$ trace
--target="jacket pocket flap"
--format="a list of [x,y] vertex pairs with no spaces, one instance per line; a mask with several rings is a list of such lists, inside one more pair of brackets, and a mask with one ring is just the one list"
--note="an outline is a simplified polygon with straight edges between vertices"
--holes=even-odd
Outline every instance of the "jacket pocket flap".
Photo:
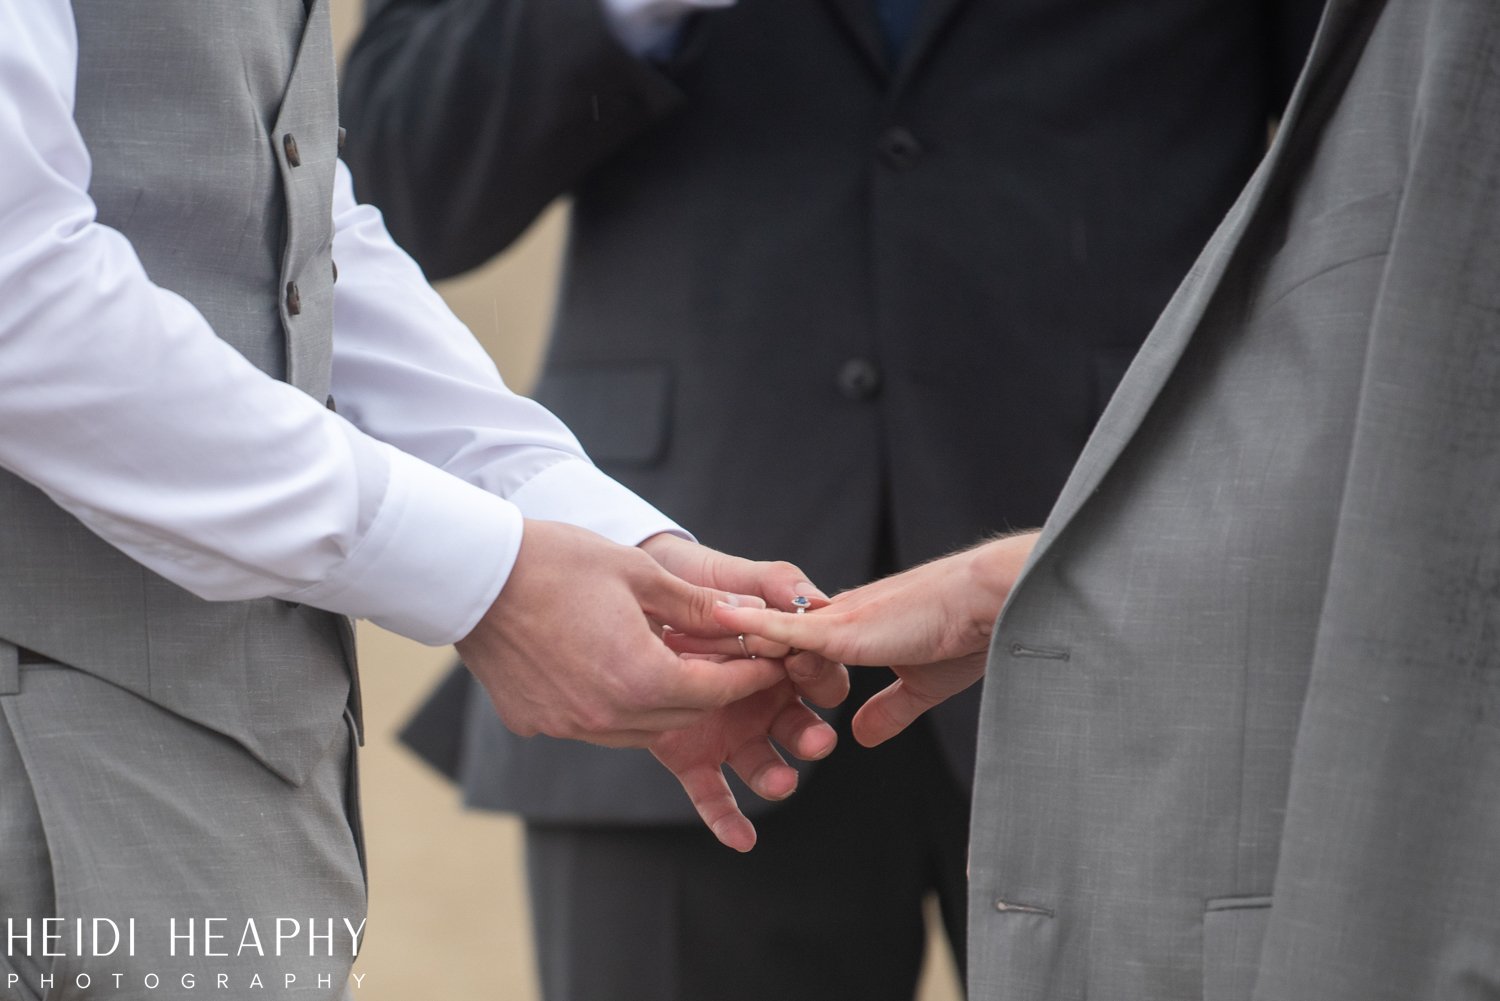
[[1271,897],[1220,897],[1206,902],[1203,931],[1203,1001],[1251,1001],[1258,971],[1261,948],[1271,911]]

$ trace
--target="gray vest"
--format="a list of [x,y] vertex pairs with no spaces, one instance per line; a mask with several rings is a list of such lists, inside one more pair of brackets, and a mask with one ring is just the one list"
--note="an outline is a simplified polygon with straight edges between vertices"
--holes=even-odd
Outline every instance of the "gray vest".
[[[334,66],[327,0],[273,0],[228,4],[181,0],[74,0],[80,51],[75,116],[93,159],[91,189],[100,221],[128,236],[152,280],[192,301],[222,338],[264,371],[324,401],[329,388],[332,314],[331,194],[338,137]],[[353,662],[350,624],[339,616],[274,600],[208,603],[154,574],[99,539],[32,486],[11,475],[0,476],[0,637],[123,687],[231,738],[290,781],[300,782],[324,753],[349,696]]]

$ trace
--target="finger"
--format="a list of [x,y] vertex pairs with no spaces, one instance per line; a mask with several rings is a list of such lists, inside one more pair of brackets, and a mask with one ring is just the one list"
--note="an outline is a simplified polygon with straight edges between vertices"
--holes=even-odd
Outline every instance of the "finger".
[[663,760],[668,769],[674,772],[701,819],[721,843],[739,852],[749,852],[757,841],[754,827],[741,811],[719,767],[704,765],[692,766],[679,771]]
[[679,653],[727,656],[732,658],[755,657],[784,658],[790,650],[788,646],[750,634],[740,634],[730,637],[705,637],[671,631],[664,633],[663,638],[669,648]]
[[[629,728],[626,732],[633,734],[645,733],[650,735],[644,743],[651,743],[650,738],[659,737],[662,733],[686,729],[702,722],[707,710],[692,708],[670,707],[640,709],[623,721],[621,725]],[[636,745],[616,745],[612,743],[610,746],[638,746]]]
[[663,705],[681,709],[717,709],[778,684],[786,678],[785,667],[780,660],[762,658],[752,660],[742,659],[720,662],[690,659],[677,660],[678,669],[663,681]]
[[619,730],[602,733],[588,733],[581,731],[570,734],[553,734],[556,736],[579,740],[610,748],[640,748],[649,746],[661,737],[661,730]]
[[812,650],[828,655],[834,617],[826,613],[799,615],[760,609],[737,607],[720,602],[713,611],[718,623],[732,634],[758,635],[768,640],[802,650]]
[[845,666],[810,651],[803,651],[784,658],[787,672],[801,697],[822,708],[831,708],[842,703],[847,696],[850,688],[849,674]]
[[731,607],[764,608],[764,600],[752,595],[735,594],[691,584],[658,568],[640,588],[641,607],[652,622],[668,624],[674,631],[710,637],[732,636],[742,630],[727,630],[714,615],[715,606],[721,602]]
[[[716,621],[707,634],[692,631],[669,622],[663,617],[651,612],[644,612],[646,621],[652,632],[664,638],[670,633],[676,632],[703,637],[722,638],[726,635],[725,629]],[[711,591],[717,602],[723,602],[734,607],[746,607],[761,609],[766,607],[765,602],[757,596]],[[659,601],[651,602],[652,605],[661,604],[672,608],[671,598],[664,602]],[[643,598],[643,607],[647,604]]]
[[[758,562],[737,558],[729,558],[718,561],[713,569],[714,584],[727,590],[743,594],[760,594],[773,607],[786,611],[793,611],[798,607],[817,608],[829,603],[829,597],[812,582],[800,568],[788,562]],[[806,604],[800,605],[795,601],[799,597],[807,599]]]
[[798,780],[798,774],[775,749],[765,736],[747,742],[727,757],[727,763],[747,786],[763,799],[774,801],[785,799],[795,791]]
[[753,561],[712,550],[673,536],[657,536],[641,545],[667,568],[685,579],[741,594],[762,596],[774,606],[786,610],[794,609],[793,599],[800,595],[818,605],[828,600],[825,594],[812,583],[801,569],[788,562]]
[[943,700],[917,691],[900,679],[871,697],[856,714],[852,722],[852,731],[856,740],[865,747],[873,747],[889,739],[902,731],[925,712]]
[[790,753],[801,760],[812,761],[819,760],[831,753],[837,743],[837,734],[831,726],[799,700],[794,700],[776,716],[769,729],[771,737]]

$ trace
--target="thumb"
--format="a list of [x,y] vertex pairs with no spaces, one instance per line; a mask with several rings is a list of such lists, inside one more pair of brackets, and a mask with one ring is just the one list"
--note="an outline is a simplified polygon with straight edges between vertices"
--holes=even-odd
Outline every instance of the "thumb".
[[899,679],[867,700],[855,715],[851,723],[853,736],[862,746],[873,747],[899,734],[924,713],[943,700],[915,689]]
[[642,609],[655,620],[671,627],[674,631],[705,637],[727,636],[736,633],[721,623],[715,615],[716,605],[764,609],[765,601],[755,596],[735,594],[691,584],[662,569],[642,596]]

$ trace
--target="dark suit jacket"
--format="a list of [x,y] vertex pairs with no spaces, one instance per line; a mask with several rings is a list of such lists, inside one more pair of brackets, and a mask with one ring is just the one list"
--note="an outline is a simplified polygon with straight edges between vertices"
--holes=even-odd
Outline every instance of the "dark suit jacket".
[[[973,542],[988,531],[1040,524],[1137,345],[1259,157],[1316,19],[1315,0],[930,0],[900,66],[885,65],[871,0],[753,0],[693,19],[671,64],[657,67],[629,56],[609,36],[596,0],[377,0],[345,71],[344,116],[359,194],[383,208],[392,232],[436,278],[473,268],[503,248],[558,194],[574,196],[565,282],[538,397],[569,423],[598,464],[719,549],[798,562],[826,590],[857,584],[876,571],[887,525],[893,563],[907,565]],[[470,800],[544,819],[658,820],[692,815],[676,784],[646,756],[508,736],[480,700],[462,748],[451,718],[463,687],[423,730],[469,761]],[[942,707],[937,726],[962,782],[971,776],[977,691]]]
[[1500,996],[1500,8],[1492,0],[1336,0],[1271,153],[1168,307],[1121,385],[1055,508],[994,634],[971,830],[970,996],[1018,1001],[1472,1001]]

